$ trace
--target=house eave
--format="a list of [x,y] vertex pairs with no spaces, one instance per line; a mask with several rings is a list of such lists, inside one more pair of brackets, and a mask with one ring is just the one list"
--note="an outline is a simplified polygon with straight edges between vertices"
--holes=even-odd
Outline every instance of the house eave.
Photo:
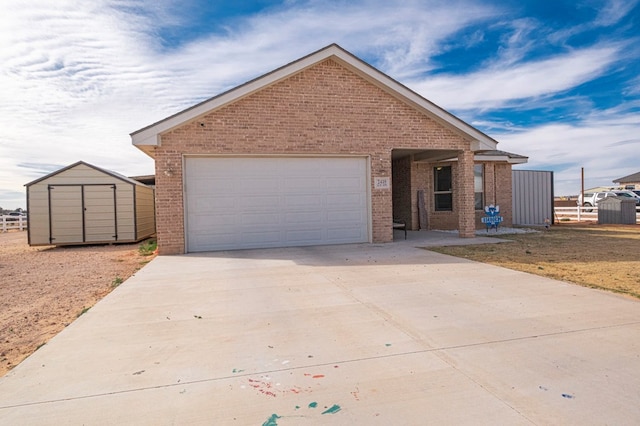
[[[514,158],[507,156],[497,155],[491,156],[481,155],[474,155],[474,161],[479,162],[505,162],[511,164],[525,164],[529,161],[527,157],[522,157]],[[458,157],[452,157],[444,159],[437,160],[440,162],[453,162],[458,161]]]

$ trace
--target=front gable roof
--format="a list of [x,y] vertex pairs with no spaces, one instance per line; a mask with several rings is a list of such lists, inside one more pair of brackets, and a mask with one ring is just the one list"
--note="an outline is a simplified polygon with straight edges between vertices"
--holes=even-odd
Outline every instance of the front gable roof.
[[328,59],[333,60],[389,94],[418,110],[448,128],[460,134],[472,142],[472,151],[496,150],[497,141],[418,94],[355,56],[336,44],[332,44],[324,48],[228,91],[200,103],[149,126],[131,133],[132,143],[153,158],[153,147],[160,145],[162,134],[205,115],[221,107],[241,99]]

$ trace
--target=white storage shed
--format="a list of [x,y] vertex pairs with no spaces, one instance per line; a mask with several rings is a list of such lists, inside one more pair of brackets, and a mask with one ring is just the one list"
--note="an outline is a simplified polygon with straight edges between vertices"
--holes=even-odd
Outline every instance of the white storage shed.
[[47,245],[66,245],[137,242],[149,237],[155,233],[155,206],[153,189],[137,181],[116,173],[80,161],[69,166],[26,184],[27,191],[28,229],[28,241],[30,246]]

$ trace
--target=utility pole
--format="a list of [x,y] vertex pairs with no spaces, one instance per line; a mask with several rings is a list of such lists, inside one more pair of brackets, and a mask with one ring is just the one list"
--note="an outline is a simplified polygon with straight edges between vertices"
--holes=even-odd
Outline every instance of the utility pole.
[[584,204],[584,167],[582,167],[581,170],[581,199],[583,202]]
[[581,191],[579,199],[578,206],[577,205],[578,211],[578,220],[580,223],[581,219],[582,208],[584,204],[584,167],[582,167],[581,170]]

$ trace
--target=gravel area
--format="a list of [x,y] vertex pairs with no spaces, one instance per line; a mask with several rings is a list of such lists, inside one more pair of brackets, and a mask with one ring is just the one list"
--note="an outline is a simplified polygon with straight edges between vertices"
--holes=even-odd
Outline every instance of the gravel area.
[[77,317],[151,260],[152,256],[142,256],[139,252],[139,244],[105,245],[62,247],[47,246],[43,247],[28,247],[26,231],[11,231],[6,233],[0,233],[0,319],[0,377],[62,330]]

